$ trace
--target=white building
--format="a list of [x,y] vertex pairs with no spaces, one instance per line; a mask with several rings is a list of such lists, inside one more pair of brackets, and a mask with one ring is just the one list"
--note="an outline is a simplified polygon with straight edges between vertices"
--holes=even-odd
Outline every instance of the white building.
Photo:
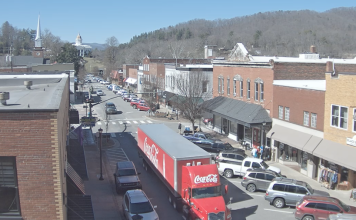
[[84,57],[88,55],[92,50],[92,47],[90,45],[86,45],[82,44],[82,38],[78,32],[78,35],[77,35],[75,44],[73,44],[77,49],[79,53],[79,56]]

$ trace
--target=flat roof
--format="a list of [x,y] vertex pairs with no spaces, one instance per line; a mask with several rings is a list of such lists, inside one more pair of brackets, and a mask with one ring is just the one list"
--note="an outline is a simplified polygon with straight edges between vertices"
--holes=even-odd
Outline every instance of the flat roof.
[[326,91],[326,80],[274,80],[273,83],[273,85],[279,86],[283,86],[288,87],[305,89],[314,90]]
[[[0,112],[29,111],[58,111],[66,83],[68,83],[68,74],[64,73],[60,74],[40,74],[8,75],[0,75],[0,92],[9,92],[10,99],[6,101],[6,105],[0,104]],[[32,81],[32,85],[30,89],[27,89],[25,85],[24,86],[24,81]]]

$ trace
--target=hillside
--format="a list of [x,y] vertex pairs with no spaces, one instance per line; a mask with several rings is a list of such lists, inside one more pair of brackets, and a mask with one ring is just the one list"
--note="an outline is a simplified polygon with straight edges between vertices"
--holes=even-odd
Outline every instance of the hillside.
[[159,57],[172,58],[202,58],[204,45],[216,45],[216,48],[223,52],[220,56],[227,56],[229,50],[231,50],[237,42],[243,43],[248,50],[253,54],[271,56],[275,55],[282,56],[298,56],[299,53],[308,52],[311,45],[315,45],[321,57],[352,58],[356,57],[356,7],[350,8],[337,8],[320,13],[313,11],[306,10],[300,11],[279,11],[255,14],[250,16],[237,17],[229,19],[209,21],[200,19],[194,20],[163,28],[147,33],[143,33],[138,36],[134,36],[129,43],[120,45],[120,54],[118,63],[138,63],[142,62],[142,58],[147,55],[155,58]]

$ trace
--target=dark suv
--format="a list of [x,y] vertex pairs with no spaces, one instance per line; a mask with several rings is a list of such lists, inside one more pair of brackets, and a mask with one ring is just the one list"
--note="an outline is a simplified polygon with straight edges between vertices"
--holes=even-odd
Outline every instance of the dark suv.
[[247,157],[244,150],[236,148],[232,150],[225,150],[220,152],[216,158],[217,161],[226,160],[226,161],[241,162]]
[[135,167],[132,161],[121,161],[123,162],[118,162],[116,165],[116,171],[114,174],[115,180],[115,184],[117,193],[124,192],[130,189],[142,189],[142,186],[138,176],[139,173],[137,172]]
[[275,172],[271,170],[268,170],[259,168],[257,169],[252,169],[248,170],[242,180],[241,185],[246,188],[249,192],[254,192],[257,190],[261,190],[265,191],[274,178],[279,177],[286,177],[282,175]]
[[346,205],[342,202],[336,198],[319,196],[304,196],[296,205],[295,218],[301,220],[327,219],[331,214],[343,213],[344,214],[356,214],[356,207]]

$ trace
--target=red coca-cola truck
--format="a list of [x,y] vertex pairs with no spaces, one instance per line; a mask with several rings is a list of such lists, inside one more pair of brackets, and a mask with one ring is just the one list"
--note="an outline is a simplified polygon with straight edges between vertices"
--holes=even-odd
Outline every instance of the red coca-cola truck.
[[138,127],[138,148],[139,154],[143,159],[143,165],[147,171],[148,167],[158,176],[168,189],[168,200],[176,210],[181,211],[186,219],[225,220],[231,220],[231,210],[228,208],[222,195],[223,191],[227,192],[227,186],[223,187],[220,182],[220,177],[216,165],[211,163],[211,155],[199,147],[183,137],[163,124],[143,124]]

